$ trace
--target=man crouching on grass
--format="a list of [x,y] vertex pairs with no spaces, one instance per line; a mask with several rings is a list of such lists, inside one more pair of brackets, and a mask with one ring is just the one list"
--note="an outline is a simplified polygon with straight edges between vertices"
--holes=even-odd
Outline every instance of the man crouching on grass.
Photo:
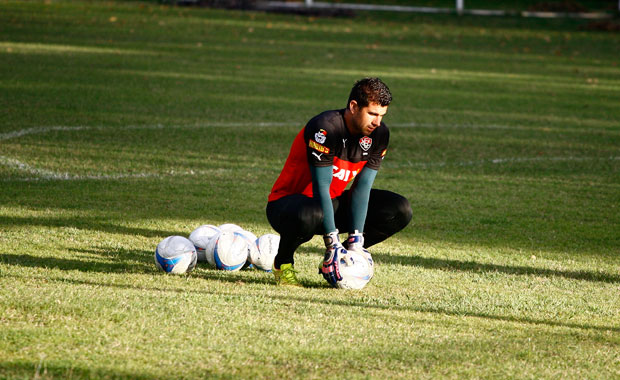
[[[412,211],[407,199],[396,193],[372,188],[374,180],[387,151],[389,139],[389,130],[382,120],[392,99],[389,88],[378,78],[367,78],[357,81],[352,89],[345,109],[326,111],[312,118],[295,138],[283,169],[275,183],[269,196],[266,211],[269,222],[280,235],[280,242],[273,269],[277,284],[301,286],[294,268],[294,251],[317,234],[322,234],[326,248],[325,260],[320,270],[327,281],[334,286],[341,279],[338,268],[338,260],[333,258],[346,254],[347,250],[365,252],[365,249],[386,239],[405,227],[411,219]],[[339,231],[348,231],[348,238],[342,245],[339,239]],[[353,181],[353,185],[347,190],[347,185]]]

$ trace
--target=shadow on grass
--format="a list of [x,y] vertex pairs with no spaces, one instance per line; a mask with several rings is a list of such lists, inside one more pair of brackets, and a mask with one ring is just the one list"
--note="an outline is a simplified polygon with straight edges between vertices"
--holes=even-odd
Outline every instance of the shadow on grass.
[[[414,305],[394,305],[376,304],[360,301],[354,298],[343,300],[332,298],[326,292],[324,298],[289,294],[284,295],[272,294],[271,298],[284,301],[310,304],[366,308],[370,310],[395,310],[422,313],[428,313],[459,317],[468,317],[509,322],[586,330],[620,332],[620,327],[614,326],[600,326],[582,323],[570,323],[558,321],[506,315],[497,315],[472,311],[453,310],[445,307],[438,307]],[[45,277],[45,281],[53,281],[99,287],[145,291],[153,291],[171,293],[192,293],[200,295],[210,295],[254,299],[255,295],[247,293],[231,293],[183,288],[159,288],[128,284],[117,284],[64,278],[58,279]],[[226,278],[215,278],[218,280],[239,283],[233,276]],[[272,283],[268,280],[255,279],[259,283]],[[300,292],[304,291],[304,288],[294,288]],[[338,291],[331,288],[326,288],[326,291]]]
[[[30,184],[25,188],[18,183],[2,184],[7,187],[6,196],[0,198],[7,206],[45,211],[41,216],[24,216],[0,215],[0,230],[17,226],[68,227],[84,230],[156,238],[174,235],[188,236],[192,229],[184,231],[141,227],[146,220],[204,220],[206,215],[212,220],[226,221],[241,224],[247,223],[258,224],[270,229],[264,213],[265,199],[258,201],[247,193],[263,193],[263,183],[253,191],[242,186],[233,188],[221,183],[221,187],[195,186],[190,193],[177,192],[182,186],[169,187],[168,181],[144,181],[137,182],[106,182],[105,186],[87,181],[77,183],[57,181],[44,181]],[[534,219],[528,229],[529,237],[519,232],[519,224],[529,218],[539,218],[532,210],[529,214],[512,219],[505,217],[503,209],[489,210],[484,214],[440,204],[437,208],[428,209],[428,201],[417,195],[407,195],[412,204],[421,203],[416,212],[420,212],[430,219],[426,224],[410,224],[402,236],[417,240],[445,242],[493,248],[532,249],[532,241],[537,241],[537,249],[572,255],[580,255],[586,252],[590,255],[614,259],[616,242],[612,233],[614,225],[608,224],[610,234],[599,239],[588,238],[591,234],[589,229],[600,226],[589,222],[582,226],[578,224],[559,224],[555,227],[543,219]],[[534,190],[519,196],[511,208],[528,210],[531,198],[536,197]],[[611,196],[606,192],[600,200],[594,199],[588,206],[592,210],[598,209],[601,201],[606,201]],[[440,223],[446,220],[453,223],[450,230]],[[558,242],[576,240],[578,244],[565,245]],[[567,211],[559,208],[545,211],[551,213]],[[469,194],[478,203],[477,195],[464,193],[463,198]],[[82,212],[95,212],[76,215],[73,211]],[[158,190],[161,182],[165,186],[163,190]],[[441,191],[459,191],[459,188]],[[59,217],[66,211],[71,214]],[[549,237],[553,228],[553,240]],[[505,236],[498,240],[495,235]]]
[[[90,258],[80,257],[77,253],[75,259],[71,259],[52,257],[35,256],[27,254],[19,254],[0,252],[0,262],[11,265],[34,268],[58,269],[69,271],[76,270],[86,272],[119,273],[145,273],[152,272],[155,267],[154,264],[148,263],[146,257],[154,254],[150,252],[141,250],[130,250],[118,249],[106,255],[102,255],[100,251],[89,251],[101,255],[101,258]],[[71,250],[79,252],[88,252],[84,251]]]
[[616,283],[620,283],[620,275],[605,273],[586,271],[567,271],[520,266],[514,266],[480,263],[473,261],[465,261],[445,259],[428,258],[417,256],[408,256],[384,254],[377,253],[372,256],[378,263],[408,265],[447,271],[458,271],[478,273],[490,272],[493,273],[502,273],[512,275],[529,275],[551,277],[561,277],[569,279],[581,280],[595,282]]
[[[406,265],[446,271],[456,271],[476,273],[501,273],[511,275],[525,275],[542,276],[551,278],[556,277],[594,282],[615,283],[620,283],[620,275],[608,273],[587,271],[581,271],[559,270],[521,266],[514,266],[494,264],[480,263],[473,261],[467,261],[409,256],[373,252],[372,255],[375,261],[379,264],[391,264]],[[298,249],[296,253],[309,254],[316,254],[318,264],[321,256],[319,254],[320,250],[314,247],[301,245]],[[319,288],[324,287],[317,283],[308,284],[304,283],[304,286],[312,288],[315,287]]]
[[[75,258],[59,258],[0,252],[0,261],[10,265],[30,267],[50,268],[64,270],[77,270],[87,272],[118,273],[151,273],[156,271],[152,259],[153,252],[144,250],[130,250],[119,248],[111,250],[105,248],[93,249],[76,249],[70,248],[69,251],[75,253]],[[446,271],[456,271],[476,273],[501,273],[511,275],[528,275],[550,277],[559,277],[576,280],[610,283],[620,283],[620,275],[587,271],[567,271],[521,266],[513,266],[494,264],[480,263],[473,261],[467,261],[374,253],[373,257],[378,264],[392,264],[407,265]],[[265,272],[264,279],[258,279],[246,276],[241,272],[232,272],[216,270],[203,263],[198,263],[197,269],[190,275],[207,279],[234,283],[243,282],[250,282],[263,284],[272,282],[272,274]],[[303,285],[308,288],[325,288],[330,287],[323,283],[303,281]],[[315,252],[315,248],[307,247],[301,250],[306,254]]]
[[[17,254],[0,252],[0,263],[17,266],[31,268],[59,269],[65,271],[72,271],[110,273],[126,273],[167,275],[155,268],[152,251],[117,249],[113,251],[102,250],[85,250],[69,249],[76,253],[76,258],[72,259],[52,257],[35,256],[26,254]],[[247,269],[237,272],[217,270],[209,267],[203,263],[198,263],[197,268],[185,276],[238,284],[242,283],[273,284],[273,277],[271,273],[259,271],[254,269]],[[100,256],[95,258],[79,257],[83,253]],[[259,277],[246,275],[252,272],[264,275]]]
[[[0,362],[0,371],[2,378],[13,379],[101,379],[113,379],[150,380],[161,379],[162,374],[151,374],[131,372],[101,368],[93,368],[78,366],[72,363],[66,361],[41,361],[37,360],[27,361],[20,360],[15,362],[5,361]],[[203,369],[205,378],[214,379],[230,379],[230,376],[221,374],[214,373],[207,369]]]
[[[190,274],[190,276],[213,281],[217,281],[238,284],[250,283],[266,285],[275,284],[275,280],[273,278],[273,274],[252,269],[244,269],[240,271],[233,271],[235,272],[219,270],[211,267],[205,268],[202,265],[202,269],[196,270]],[[260,273],[261,277],[249,276],[247,275],[253,272],[256,273]]]

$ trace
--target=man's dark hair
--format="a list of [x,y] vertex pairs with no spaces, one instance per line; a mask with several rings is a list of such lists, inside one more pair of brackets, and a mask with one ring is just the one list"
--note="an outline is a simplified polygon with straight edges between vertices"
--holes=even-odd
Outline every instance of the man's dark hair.
[[347,108],[351,101],[351,100],[355,100],[360,107],[366,107],[371,103],[375,103],[384,106],[388,106],[392,100],[392,96],[390,91],[386,84],[382,82],[379,78],[365,78],[357,81],[350,92],[349,99],[347,103]]

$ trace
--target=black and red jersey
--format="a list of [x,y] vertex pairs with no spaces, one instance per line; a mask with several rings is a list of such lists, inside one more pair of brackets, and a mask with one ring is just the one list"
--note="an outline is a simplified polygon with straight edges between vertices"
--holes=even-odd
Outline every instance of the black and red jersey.
[[333,166],[333,176],[330,188],[330,197],[334,198],[342,194],[348,185],[365,166],[378,170],[385,155],[389,142],[389,130],[384,123],[373,131],[370,136],[351,135],[346,127],[344,119],[344,109],[338,110],[326,111],[312,118],[294,139],[290,152],[283,169],[275,183],[267,201],[273,201],[287,195],[296,194],[303,194],[312,198],[312,180],[309,165],[317,167]]

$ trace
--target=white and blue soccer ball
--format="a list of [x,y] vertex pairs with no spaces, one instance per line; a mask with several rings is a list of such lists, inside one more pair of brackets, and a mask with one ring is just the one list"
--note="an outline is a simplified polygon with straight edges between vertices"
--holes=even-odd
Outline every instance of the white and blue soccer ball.
[[208,262],[213,260],[207,260],[207,255],[213,255],[213,250],[208,251],[209,243],[212,238],[216,235],[222,231],[216,226],[208,224],[200,226],[193,231],[189,236],[189,240],[193,243],[196,249],[198,262]]
[[180,236],[169,236],[164,239],[157,245],[154,256],[157,267],[167,273],[176,274],[181,274],[190,272],[195,268],[197,260],[197,254],[193,243],[187,238]]
[[219,229],[223,231],[227,230],[234,231],[243,231],[243,228],[240,226],[236,224],[232,223],[225,223],[218,226]]
[[217,269],[231,271],[238,271],[246,264],[248,256],[249,247],[246,239],[243,235],[231,230],[224,230],[213,238],[211,244],[213,244],[213,258],[214,264]]
[[242,238],[246,240],[247,246],[247,253],[248,253],[245,265],[242,267],[245,268],[252,267],[252,263],[251,258],[257,254],[258,250],[257,243],[257,239],[256,235],[249,231],[243,229],[241,230],[235,230],[234,233],[241,236]]
[[348,253],[342,257],[339,257],[339,268],[342,279],[336,283],[336,288],[347,289],[360,289],[364,288],[374,275],[374,262],[370,254],[366,252],[348,251]]
[[273,234],[264,234],[257,239],[257,249],[251,257],[251,262],[255,267],[264,271],[271,272],[275,258],[278,252],[278,248],[281,236]]
[[214,255],[215,246],[219,237],[219,235],[224,231],[220,231],[210,238],[206,246],[205,250],[205,254],[206,260],[210,266],[214,267],[216,266],[215,262]]

